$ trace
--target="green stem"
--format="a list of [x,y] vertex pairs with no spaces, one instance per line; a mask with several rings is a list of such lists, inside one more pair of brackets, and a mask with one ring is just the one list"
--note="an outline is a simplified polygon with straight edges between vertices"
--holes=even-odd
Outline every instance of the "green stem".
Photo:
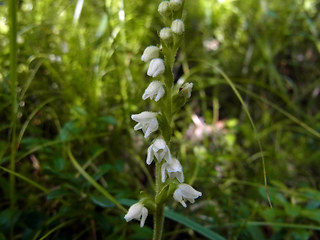
[[[16,13],[17,9],[17,0],[10,0],[8,9],[9,19],[9,24],[10,32],[9,30],[10,46],[10,70],[11,92],[11,101],[12,105],[11,112],[11,145],[10,168],[11,172],[15,172],[15,158],[17,149],[16,148],[16,136],[17,114],[17,17]],[[10,174],[10,208],[12,211],[15,207],[15,175]],[[11,216],[10,223],[10,238],[13,239],[13,234],[14,230],[13,225],[13,216]]]
[[[156,203],[156,207],[154,215],[154,223],[153,236],[153,240],[160,240],[162,237],[163,228],[164,218],[164,205],[161,201],[161,203]],[[156,163],[156,194],[155,198],[156,200],[159,193],[160,193],[161,187],[161,164],[157,162]]]

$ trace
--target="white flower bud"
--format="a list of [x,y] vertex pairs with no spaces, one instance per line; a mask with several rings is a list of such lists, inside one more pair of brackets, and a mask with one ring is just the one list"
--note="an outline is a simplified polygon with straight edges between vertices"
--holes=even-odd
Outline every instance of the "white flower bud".
[[170,0],[170,4],[169,2],[170,7],[173,11],[177,11],[181,8],[182,4],[183,1],[181,0]]
[[151,59],[147,73],[148,76],[155,77],[163,73],[164,73],[165,69],[165,66],[163,60],[159,58],[157,58],[152,60]]
[[163,158],[169,163],[172,163],[172,159],[170,150],[165,141],[165,140],[159,137],[150,145],[147,152],[147,157],[146,162],[149,166],[151,164],[155,156],[159,163],[160,162],[161,162]]
[[160,35],[160,37],[163,41],[167,41],[171,39],[172,37],[172,32],[170,28],[166,27],[164,28],[162,28],[159,35]]
[[139,114],[133,114],[132,113],[131,118],[135,121],[139,123],[134,126],[134,130],[138,130],[142,129],[145,135],[143,136],[146,138],[153,132],[154,132],[158,129],[159,125],[156,117],[157,113],[144,111],[145,112],[143,112]]
[[198,191],[197,192],[194,188],[187,184],[180,184],[176,190],[175,191],[173,196],[176,201],[180,202],[183,206],[183,207],[187,207],[186,203],[184,202],[187,200],[192,203],[196,202],[193,200],[197,198],[200,196],[202,196],[202,193]]
[[155,58],[158,58],[159,57],[159,53],[160,49],[158,47],[154,46],[148,46],[144,51],[142,57],[141,55],[141,60],[145,62],[147,62]]
[[170,6],[168,1],[163,1],[159,4],[158,9],[158,11],[161,15],[165,17],[170,15],[171,11]]
[[176,158],[173,158],[172,163],[169,163],[165,162],[161,167],[161,176],[162,182],[164,182],[166,181],[166,177],[167,173],[170,179],[171,178],[172,179],[176,177],[180,183],[183,183],[184,181],[184,177],[181,164],[180,163]]
[[143,227],[146,219],[148,215],[148,211],[147,208],[144,207],[144,205],[138,202],[138,203],[132,205],[129,209],[127,213],[124,217],[127,222],[131,221],[133,219],[139,220],[140,222],[140,227]]
[[178,19],[177,19],[173,21],[171,27],[172,32],[176,34],[181,35],[183,34],[185,29],[184,28],[184,24],[182,20]]
[[160,100],[160,99],[165,93],[165,89],[164,91],[163,84],[159,81],[155,81],[151,82],[145,91],[142,97],[143,100],[148,99],[146,98],[154,99],[156,102]]
[[187,83],[183,85],[181,89],[180,87],[180,94],[181,94],[186,98],[190,98],[191,96],[192,89],[193,87],[193,83]]

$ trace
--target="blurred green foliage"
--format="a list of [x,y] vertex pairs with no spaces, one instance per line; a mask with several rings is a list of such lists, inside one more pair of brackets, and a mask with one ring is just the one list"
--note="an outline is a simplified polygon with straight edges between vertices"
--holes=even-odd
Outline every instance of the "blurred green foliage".
[[[177,129],[173,141],[174,152],[182,162],[187,182],[195,185],[204,195],[186,210],[174,203],[170,206],[176,217],[165,219],[165,239],[206,239],[201,233],[201,226],[218,233],[226,239],[320,239],[319,145],[320,127],[319,101],[320,85],[319,55],[320,5],[319,0],[246,0],[203,0],[187,1],[185,7],[186,33],[184,43],[177,57],[175,76],[178,83],[184,80],[194,82],[194,90],[190,102],[175,120]],[[152,234],[152,221],[150,215],[144,228],[140,228],[137,222],[128,224],[123,220],[124,213],[75,168],[67,154],[70,149],[79,164],[92,178],[119,202],[126,205],[125,199],[136,199],[141,189],[147,192],[152,188],[147,176],[153,175],[153,167],[144,167],[147,145],[140,133],[133,132],[130,114],[139,112],[145,109],[141,96],[149,81],[145,74],[146,66],[139,60],[144,48],[150,43],[155,44],[162,22],[157,11],[158,1],[145,1],[107,0],[103,1],[19,0],[18,5],[18,109],[16,173],[16,209],[9,209],[9,160],[10,156],[11,110],[9,62],[9,50],[7,2],[0,2],[0,162],[2,167],[0,171],[0,239],[9,239],[10,223],[14,223],[14,237],[18,239],[150,239]],[[237,97],[221,74],[220,69],[230,78],[247,106],[257,129],[256,136]],[[264,187],[261,153],[265,159],[269,194],[274,208],[269,208]],[[263,150],[259,149],[256,137],[261,141]],[[188,223],[190,219],[197,223]]]

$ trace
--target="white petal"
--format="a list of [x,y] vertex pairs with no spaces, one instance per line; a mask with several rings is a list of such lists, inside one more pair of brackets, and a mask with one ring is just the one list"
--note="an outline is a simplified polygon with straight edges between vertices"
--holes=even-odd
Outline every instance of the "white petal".
[[165,151],[165,153],[164,157],[166,161],[170,164],[172,163],[172,158],[170,150],[168,147],[167,145],[164,151]]
[[200,196],[202,196],[202,193],[194,189],[194,188],[187,184],[180,184],[179,187],[179,189],[181,189],[182,194],[184,198],[193,198],[195,199],[199,197]]
[[139,123],[134,126],[134,130],[138,130],[142,129],[143,126],[142,123]]
[[165,92],[164,88],[161,86],[158,91],[157,96],[156,94],[155,100],[156,102],[160,100],[162,97],[163,95],[164,97]]
[[178,187],[175,191],[173,196],[175,200],[179,202],[182,201],[182,193],[180,189]]
[[153,112],[144,111],[144,112],[139,113],[141,114],[132,114],[131,117],[133,120],[138,122],[145,121],[149,119],[151,119],[155,117],[156,117],[157,113]]
[[149,65],[148,72],[147,70],[147,75],[150,76],[155,77],[161,74],[165,71],[165,68],[163,60],[159,58],[155,58],[157,59],[152,59]]
[[184,182],[184,175],[182,171],[181,172],[176,174],[178,175],[176,176],[179,182],[182,183]]
[[143,132],[145,132],[145,136],[143,137],[148,138],[149,135],[153,132],[157,130],[159,126],[158,122],[156,118],[153,118],[150,122],[148,127],[147,127],[146,131]]
[[166,180],[166,171],[167,163],[163,163],[165,164],[162,164],[161,169],[161,177],[163,184]]
[[180,202],[185,209],[187,206],[186,204],[183,200],[181,201]]
[[148,211],[147,208],[143,207],[141,213],[142,216],[140,222],[140,227],[143,227],[146,219],[148,215]]
[[146,163],[149,165],[152,163],[154,156],[152,149],[152,145],[150,146],[149,147],[147,152],[147,156]]

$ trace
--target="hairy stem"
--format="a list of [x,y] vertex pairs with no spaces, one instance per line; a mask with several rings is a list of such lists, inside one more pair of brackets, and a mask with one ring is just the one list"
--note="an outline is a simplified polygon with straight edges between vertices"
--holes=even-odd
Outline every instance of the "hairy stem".
[[[164,204],[162,203],[156,203],[156,207],[154,215],[154,223],[153,236],[153,240],[160,240],[162,237],[163,228],[164,218]],[[156,162],[156,194],[155,198],[156,200],[160,192],[162,183],[161,180],[161,167],[160,163]]]

